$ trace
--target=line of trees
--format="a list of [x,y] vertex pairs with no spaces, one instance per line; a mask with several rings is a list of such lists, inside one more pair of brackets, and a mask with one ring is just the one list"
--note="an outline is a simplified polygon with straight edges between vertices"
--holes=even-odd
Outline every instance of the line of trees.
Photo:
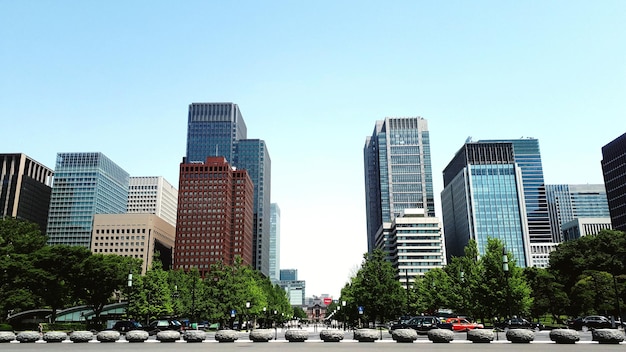
[[[201,278],[198,271],[164,270],[157,255],[153,261],[155,265],[144,275],[139,275],[142,263],[140,259],[115,255],[92,254],[87,248],[77,246],[55,245],[46,245],[47,238],[39,230],[36,224],[12,218],[1,218],[0,223],[0,305],[1,319],[8,315],[35,308],[49,308],[53,310],[51,321],[55,322],[57,310],[83,304],[91,307],[97,320],[106,304],[128,301],[127,317],[143,322],[166,316],[184,318],[194,321],[205,320],[227,326],[235,321],[241,322],[256,319],[263,324],[282,322],[291,318],[306,318],[302,309],[294,311],[291,307],[285,291],[279,285],[273,285],[269,279],[246,265],[238,257],[234,265],[215,264],[211,268],[209,277]],[[128,279],[129,272],[134,273],[131,286]]]
[[[549,268],[519,267],[512,253],[507,251],[508,271],[503,268],[503,243],[497,239],[488,239],[485,255],[479,256],[476,242],[472,241],[466,246],[464,257],[455,257],[443,268],[433,269],[418,278],[406,289],[401,285],[402,278],[385,258],[385,254],[380,249],[365,255],[360,269],[342,289],[340,300],[329,307],[329,311],[336,311],[334,317],[353,325],[362,322],[386,322],[405,315],[434,314],[442,310],[452,310],[455,314],[471,316],[482,321],[494,321],[515,315],[537,319],[550,315],[555,323],[564,324],[564,318],[597,314],[609,316],[621,316],[621,309],[624,305],[626,278],[625,262],[626,258],[626,235],[621,231],[603,230],[598,234],[562,243],[550,255]],[[362,307],[361,314],[358,307]]]

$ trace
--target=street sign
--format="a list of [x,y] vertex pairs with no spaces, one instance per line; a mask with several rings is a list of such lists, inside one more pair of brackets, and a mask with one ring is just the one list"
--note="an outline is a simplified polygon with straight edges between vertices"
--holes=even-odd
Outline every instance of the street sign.
[[364,313],[364,309],[363,306],[358,306],[358,314],[362,315]]
[[326,305],[330,305],[332,302],[332,298],[328,297],[324,297],[326,298],[323,298],[323,303]]
[[234,309],[232,309],[230,313],[231,317],[235,317],[236,313],[236,310]]

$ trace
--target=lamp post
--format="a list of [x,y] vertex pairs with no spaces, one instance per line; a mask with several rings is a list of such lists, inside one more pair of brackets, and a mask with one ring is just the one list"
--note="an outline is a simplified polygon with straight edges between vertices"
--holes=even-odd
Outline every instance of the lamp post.
[[275,333],[274,341],[275,340],[276,342],[277,336],[277,326],[276,322],[277,316],[277,312],[278,311],[274,310],[274,315],[273,322]]
[[[622,328],[621,316],[621,312],[619,294],[617,283],[616,273],[615,266],[613,264],[616,258],[622,259],[623,261],[623,258],[626,254],[626,253],[621,252],[620,252],[613,254],[611,257],[611,266],[612,264],[614,270],[611,271],[613,278],[614,287],[618,320],[617,324],[619,324],[618,328]],[[615,319],[612,319],[612,327],[615,327]]]
[[342,305],[344,308],[344,321],[343,323],[344,331],[346,330],[346,326],[348,317],[346,310],[346,306],[347,302],[344,300],[342,301]]
[[128,294],[127,313],[127,315],[130,321],[131,314],[130,316],[130,313],[131,300],[132,290],[133,278],[132,271],[132,267],[129,271],[127,280]]
[[409,315],[410,310],[409,297],[409,282],[408,269],[405,269],[405,273],[406,289],[406,315]]
[[246,322],[246,331],[250,330],[249,329],[249,312],[251,305],[252,304],[248,301],[247,301],[245,306],[246,308],[245,314]]
[[509,275],[509,273],[508,256],[505,245],[504,247],[503,245],[502,260],[502,267],[505,278],[505,282],[507,294],[507,300],[506,302],[508,310],[508,317],[510,320],[511,316],[510,294]]
[[263,324],[264,322],[263,327],[266,328],[267,328],[267,308],[265,307],[263,307],[263,311],[264,319]]

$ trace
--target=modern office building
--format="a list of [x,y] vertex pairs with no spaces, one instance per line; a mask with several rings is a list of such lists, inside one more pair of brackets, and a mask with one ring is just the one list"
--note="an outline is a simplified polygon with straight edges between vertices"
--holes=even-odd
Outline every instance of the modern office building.
[[392,118],[388,117],[383,120],[377,121],[372,136],[366,138],[364,149],[364,163],[368,250],[371,254],[376,247],[375,243],[376,235],[384,223],[390,223],[407,208],[420,208],[425,209],[426,216],[435,217],[429,132],[426,120],[420,117]]
[[120,214],[126,212],[128,199],[129,176],[127,172],[101,153],[58,153],[57,157],[47,225],[48,244],[78,245],[90,248],[92,235],[93,215],[98,214]]
[[91,245],[90,249],[92,253],[103,254],[113,254],[142,259],[142,275],[151,268],[156,253],[165,270],[172,269],[173,251],[175,236],[175,226],[154,214],[130,214],[94,214]]
[[532,267],[545,268],[549,267],[549,261],[550,253],[556,250],[558,243],[553,242],[547,243],[541,242],[536,243],[530,243],[530,247],[532,262]]
[[269,273],[270,273],[269,277],[272,282],[280,281],[280,215],[281,217],[280,207],[275,203],[271,203],[270,208],[270,236]]
[[186,271],[196,267],[203,277],[213,264],[219,262],[232,266],[236,256],[241,257],[243,264],[252,266],[253,237],[253,197],[254,187],[247,171],[234,168],[223,157],[207,157],[204,163],[187,163],[184,158],[180,166],[179,191],[174,260],[174,268]]
[[597,218],[588,217],[584,218],[576,218],[562,225],[562,229],[564,241],[569,241],[578,239],[584,236],[597,234],[604,229],[611,229],[611,218],[609,217]]
[[194,103],[189,106],[186,161],[191,162],[203,162],[208,156],[223,156],[233,166],[239,169],[246,169],[254,185],[254,237],[253,267],[267,276],[270,275],[269,262],[270,240],[269,228],[271,185],[271,162],[266,144],[263,140],[255,139],[247,139],[247,129],[238,105],[231,103]]
[[187,139],[186,160],[189,162],[204,162],[208,156],[224,156],[229,163],[233,163],[235,151],[235,145],[237,141],[247,138],[247,129],[241,113],[237,104],[229,103],[193,103],[189,105]]
[[610,214],[613,229],[626,232],[626,132],[619,137],[602,147],[602,152],[603,158],[601,162]]
[[46,231],[48,211],[50,201],[52,186],[53,171],[47,167],[22,153],[15,153],[11,154],[0,154],[0,218],[7,216],[29,221],[37,224],[44,235]]
[[514,156],[514,160],[521,170],[525,204],[530,243],[548,243],[553,242],[553,236],[551,231],[546,192],[539,143],[538,139],[532,138],[522,138],[518,139],[486,140],[479,140],[478,143],[497,143],[499,142],[512,143]]
[[297,281],[298,279],[297,269],[281,269],[280,272],[280,280],[287,281]]
[[486,143],[466,142],[443,171],[444,187],[442,194],[442,206],[447,262],[454,256],[463,256],[465,248],[471,238],[477,242],[479,255],[485,255],[488,238],[496,238],[502,241],[508,251],[512,253],[518,265],[524,267],[531,265],[530,244],[522,175],[522,171],[516,162],[512,143],[508,142]]
[[237,168],[246,170],[254,185],[254,217],[253,234],[254,244],[253,259],[254,267],[265,275],[270,276],[270,263],[271,257],[270,253],[271,247],[270,241],[271,203],[270,199],[271,189],[271,161],[267,147],[263,140],[255,139],[237,140],[235,151],[236,151],[234,164]]
[[559,184],[555,185],[546,185],[548,204],[552,233],[557,235],[554,242],[563,242],[564,240],[562,229],[562,225],[571,221],[577,218],[584,218],[588,217],[597,218],[602,218],[610,216],[606,192],[605,188],[603,184]]
[[177,204],[178,200],[178,193],[177,189],[161,176],[154,176],[150,177],[130,177],[129,194],[128,198],[127,213],[154,214],[166,221],[175,227],[176,225]]
[[425,214],[425,208],[406,208],[390,223],[384,223],[377,234],[376,247],[384,250],[389,260],[396,271],[396,279],[406,287],[416,278],[435,268],[442,268],[446,263],[444,241],[440,222],[437,217],[430,217]]

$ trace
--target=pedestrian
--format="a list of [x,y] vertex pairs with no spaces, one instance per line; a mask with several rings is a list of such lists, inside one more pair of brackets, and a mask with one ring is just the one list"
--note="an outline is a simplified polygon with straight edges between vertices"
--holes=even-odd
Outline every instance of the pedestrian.
[[43,326],[40,322],[38,325],[38,330],[41,336],[43,333]]

